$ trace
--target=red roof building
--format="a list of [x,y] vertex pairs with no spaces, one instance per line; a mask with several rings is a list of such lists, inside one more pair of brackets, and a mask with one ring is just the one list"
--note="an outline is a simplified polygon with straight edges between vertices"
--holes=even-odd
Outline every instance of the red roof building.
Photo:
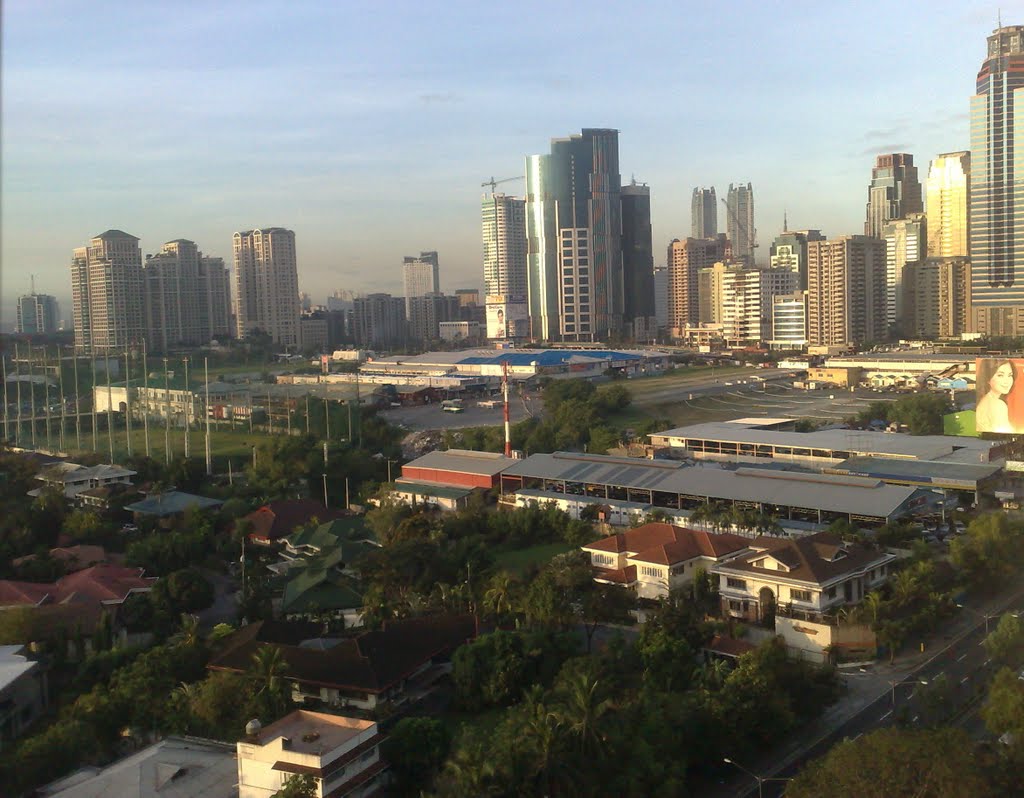
[[347,516],[344,510],[325,507],[322,503],[308,499],[274,501],[243,517],[250,526],[249,538],[252,542],[268,545],[286,536],[315,519],[320,523],[326,523]]
[[751,543],[750,539],[730,533],[715,533],[676,526],[668,523],[655,522],[603,538],[581,548],[590,556],[595,580],[602,583],[617,584],[634,589],[640,597],[653,599],[665,597],[669,592],[691,581],[699,567],[709,572],[711,566],[747,551]]
[[0,607],[25,606],[40,606],[50,604],[90,603],[109,606],[122,604],[131,593],[148,592],[157,579],[143,576],[144,569],[107,565],[97,565],[65,576],[53,583],[40,583],[0,580]]

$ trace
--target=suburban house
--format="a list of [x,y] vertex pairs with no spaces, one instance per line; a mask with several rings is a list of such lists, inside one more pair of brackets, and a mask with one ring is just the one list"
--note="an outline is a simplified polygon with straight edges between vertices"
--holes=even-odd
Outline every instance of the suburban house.
[[636,591],[638,597],[652,599],[667,597],[669,592],[691,581],[698,569],[711,570],[711,566],[729,559],[749,550],[751,539],[730,533],[719,534],[676,526],[668,523],[654,522],[630,530],[604,537],[581,548],[590,556],[595,582],[622,585]]
[[858,602],[870,591],[885,583],[891,572],[896,556],[885,551],[843,542],[838,536],[825,532],[805,537],[789,539],[759,538],[747,542],[753,551],[715,565],[712,571],[718,577],[723,613],[751,622],[762,621],[777,614],[798,615],[807,620],[814,620],[831,609]]
[[223,501],[185,492],[177,491],[166,491],[161,493],[154,493],[139,501],[127,505],[123,508],[137,516],[148,516],[162,519],[183,514],[190,509],[201,510],[214,509],[223,505]]
[[[341,561],[348,567],[364,554],[378,546],[372,531],[364,527],[360,521],[358,526],[350,523],[353,519],[339,519],[311,528],[299,528],[280,540],[285,546],[279,553],[284,565],[289,567],[296,564],[337,551],[342,553]],[[279,564],[270,567],[277,572],[288,569],[280,569]]]
[[0,750],[4,749],[24,732],[42,713],[48,702],[48,690],[46,674],[39,662],[31,660],[25,655],[25,647],[20,645],[2,645],[0,649]]
[[296,710],[264,728],[256,721],[250,722],[245,739],[237,743],[237,770],[238,798],[269,798],[281,790],[293,775],[311,776],[314,781],[314,797],[321,798],[344,796],[355,798],[377,794],[381,788],[387,765],[380,755],[380,744],[386,739],[373,721],[301,710]]
[[328,553],[296,562],[284,575],[285,580],[279,609],[282,616],[289,619],[320,618],[329,615],[343,619],[346,627],[362,625],[363,597],[354,578],[345,574],[344,550],[337,548]]
[[148,592],[156,581],[156,577],[143,577],[144,569],[111,565],[96,565],[67,575],[52,583],[23,582],[12,580],[0,580],[0,609],[19,606],[34,607],[52,604],[91,604],[113,609],[120,605],[132,594]]
[[450,669],[449,656],[459,645],[476,637],[476,618],[468,615],[445,615],[416,618],[386,623],[382,629],[349,637],[325,636],[322,624],[299,621],[264,621],[248,624],[225,639],[222,652],[208,664],[209,669],[245,673],[251,665],[253,654],[266,644],[279,647],[287,663],[285,677],[291,685],[293,701],[308,707],[327,706],[373,710],[385,702],[404,703],[415,691],[424,690]]
[[320,522],[325,522],[346,517],[347,511],[327,507],[323,504],[309,499],[296,499],[271,502],[244,516],[242,520],[250,526],[249,538],[252,542],[267,545],[275,543],[301,527],[310,524],[314,519]]
[[62,462],[44,468],[35,478],[43,483],[43,487],[30,491],[28,495],[37,496],[46,488],[54,488],[62,491],[66,498],[75,498],[81,491],[117,484],[131,485],[131,479],[137,472],[114,465],[100,465],[88,467],[73,463]]

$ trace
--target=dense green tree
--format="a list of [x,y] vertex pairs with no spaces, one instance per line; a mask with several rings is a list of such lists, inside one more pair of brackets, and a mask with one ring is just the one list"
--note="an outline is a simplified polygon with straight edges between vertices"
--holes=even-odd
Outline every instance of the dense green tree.
[[394,778],[393,791],[400,796],[419,796],[425,785],[429,784],[447,756],[451,743],[450,734],[442,721],[429,717],[407,717],[400,720],[391,730],[382,748],[382,755],[390,764],[390,770]]
[[826,795],[836,798],[983,798],[997,795],[974,755],[972,741],[961,729],[941,728],[933,730],[881,729],[838,744],[825,757],[810,764],[787,786],[786,795],[792,798],[819,798]]
[[315,798],[318,794],[316,784],[312,776],[294,774],[288,777],[283,787],[273,794],[272,798]]
[[984,645],[989,656],[999,664],[1012,668],[1020,668],[1024,663],[1024,621],[1017,614],[1007,613],[1001,616],[997,625],[985,639]]

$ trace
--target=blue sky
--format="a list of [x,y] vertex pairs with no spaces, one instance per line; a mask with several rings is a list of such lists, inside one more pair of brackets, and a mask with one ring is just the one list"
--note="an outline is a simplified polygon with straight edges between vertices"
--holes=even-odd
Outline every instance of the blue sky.
[[1005,24],[1024,24],[1024,0],[876,2],[660,2],[600,4],[579,2],[263,2],[6,0],[3,6],[2,249],[4,323],[10,320],[10,303],[35,273],[37,289],[67,298],[70,250],[106,228],[121,228],[142,238],[143,252],[156,252],[163,241],[184,237],[229,261],[233,231],[276,224],[296,230],[300,285],[319,302],[333,288],[400,291],[400,258],[429,248],[440,251],[443,290],[480,284],[480,182],[523,174],[524,155],[548,151],[549,139],[592,127],[619,128],[621,171],[651,185],[656,263],[670,238],[689,234],[689,196],[694,185],[715,185],[721,198],[729,182],[753,182],[761,253],[781,227],[784,207],[792,228],[817,227],[830,235],[862,231],[867,182],[875,152],[912,151],[923,173],[936,153],[968,148],[967,103],[1000,5]]

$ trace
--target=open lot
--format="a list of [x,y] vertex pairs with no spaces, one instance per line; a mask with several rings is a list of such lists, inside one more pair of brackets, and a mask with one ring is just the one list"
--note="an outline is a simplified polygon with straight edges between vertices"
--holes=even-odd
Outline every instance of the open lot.
[[[380,412],[380,416],[393,424],[400,425],[410,431],[456,429],[474,427],[502,425],[503,421],[503,411],[500,403],[492,408],[479,407],[475,401],[468,401],[462,413],[443,412],[440,404],[434,404],[386,409]],[[536,406],[536,412],[541,409],[538,400],[525,400],[518,396],[512,396],[510,400],[510,416],[513,423],[526,419]]]

